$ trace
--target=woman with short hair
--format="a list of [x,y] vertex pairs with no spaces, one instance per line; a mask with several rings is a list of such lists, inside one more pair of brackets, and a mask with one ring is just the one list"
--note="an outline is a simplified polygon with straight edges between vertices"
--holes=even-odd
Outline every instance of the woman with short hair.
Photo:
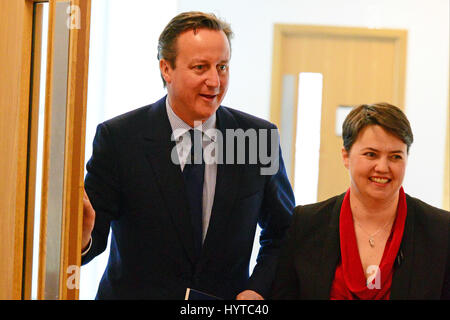
[[413,141],[413,136],[408,119],[400,109],[387,103],[360,105],[352,110],[343,123],[343,143],[342,154],[344,166],[349,170],[350,186],[345,193],[321,202],[295,208],[293,221],[286,238],[284,247],[280,256],[272,293],[273,299],[336,299],[340,300],[361,299],[450,299],[450,213],[431,206],[406,194],[402,186],[408,158],[409,149]]

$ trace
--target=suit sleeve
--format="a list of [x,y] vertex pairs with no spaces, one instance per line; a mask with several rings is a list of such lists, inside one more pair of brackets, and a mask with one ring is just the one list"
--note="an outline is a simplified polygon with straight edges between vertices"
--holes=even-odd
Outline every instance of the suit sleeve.
[[114,151],[112,140],[112,136],[108,127],[106,124],[100,124],[97,128],[96,134],[94,138],[92,155],[86,166],[87,172],[85,179],[85,188],[87,194],[96,214],[94,228],[92,234],[92,242],[90,250],[82,257],[82,264],[86,264],[106,249],[111,221],[118,218],[119,214],[119,187],[117,171],[117,155]]
[[268,175],[264,191],[264,197],[261,211],[258,223],[261,228],[260,239],[260,248],[257,259],[257,262],[249,281],[248,289],[256,291],[264,297],[268,297],[272,283],[275,274],[280,247],[286,232],[291,222],[293,209],[295,204],[294,195],[289,181],[287,176],[282,157],[281,148],[278,147],[278,157],[276,157],[278,162],[278,169],[275,174]]
[[293,223],[288,230],[286,237],[283,243],[278,261],[275,277],[269,298],[276,300],[287,300],[298,299],[299,293],[299,282],[297,278],[294,261],[295,253],[298,241],[296,237],[298,230],[301,226],[299,222],[299,213],[294,213]]

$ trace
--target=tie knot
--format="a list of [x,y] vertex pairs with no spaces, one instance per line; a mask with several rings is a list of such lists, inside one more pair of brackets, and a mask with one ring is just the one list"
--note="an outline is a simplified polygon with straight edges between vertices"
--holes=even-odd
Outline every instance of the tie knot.
[[203,133],[201,130],[195,129],[190,129],[189,132],[192,142],[195,139],[202,139]]

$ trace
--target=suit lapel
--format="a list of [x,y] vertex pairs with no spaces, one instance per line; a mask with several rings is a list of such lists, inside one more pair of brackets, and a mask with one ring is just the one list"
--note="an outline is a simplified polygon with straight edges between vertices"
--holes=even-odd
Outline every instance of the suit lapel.
[[442,225],[442,220],[437,220],[434,214],[440,211],[429,206],[424,207],[423,203],[413,198],[406,194],[407,208],[407,214],[404,233],[402,241],[394,268],[394,272],[392,282],[390,299],[440,299],[443,282],[446,271],[446,260],[448,240],[448,230],[446,225]]
[[[177,230],[183,244],[191,261],[195,262],[195,256],[192,227],[190,221],[188,209],[188,203],[186,198],[183,178],[180,166],[172,161],[172,151],[175,150],[175,141],[171,140],[172,130],[167,115],[165,104],[165,97],[154,104],[149,110],[149,122],[148,129],[144,135],[144,143],[147,158],[152,168],[167,209]],[[174,155],[177,155],[175,151]]]
[[[423,277],[423,271],[419,272],[415,272],[414,266],[420,265],[423,270],[431,270],[436,269],[436,265],[432,265],[432,259],[427,260],[414,254],[416,251],[425,252],[432,248],[423,248],[424,245],[415,229],[416,219],[416,207],[410,197],[407,194],[407,215],[403,237],[394,267],[393,279],[392,280],[390,298],[392,300],[417,298],[417,294],[420,290],[413,289],[415,283],[424,283],[418,278]],[[329,299],[330,291],[336,268],[338,262],[340,257],[339,219],[341,206],[345,193],[337,198],[330,218],[330,222],[326,233],[316,233],[315,240],[317,250],[322,246],[322,251],[321,258],[317,264],[318,268],[317,272],[312,272],[315,291],[313,297],[317,299]]]
[[238,125],[232,114],[223,107],[219,107],[216,113],[217,119],[217,129],[221,132],[223,139],[222,151],[223,161],[217,165],[216,185],[213,204],[210,221],[203,248],[202,255],[208,256],[212,249],[211,244],[216,244],[221,242],[224,238],[223,232],[226,230],[227,218],[228,217],[236,198],[239,172],[243,167],[236,164],[226,164],[226,144],[231,142],[226,140],[226,129],[237,129]]
[[414,251],[414,228],[415,214],[414,209],[407,197],[407,214],[402,241],[399,250],[396,261],[394,264],[394,270],[391,287],[390,299],[393,300],[408,298],[413,275]]
[[[339,216],[342,203],[345,194],[338,197],[334,206],[327,231],[325,235],[317,233],[316,237],[318,246],[323,245],[322,250],[321,259],[318,263],[319,271],[314,273],[315,276],[314,285],[316,291],[314,296],[318,299],[329,299],[330,291],[335,272],[340,256]],[[415,212],[408,202],[408,212],[406,220],[404,234],[400,248],[402,258],[399,265],[398,259],[394,265],[395,270],[393,276],[390,299],[398,299],[408,297],[413,274],[414,246],[414,228]]]
[[316,241],[318,251],[321,247],[321,258],[317,264],[318,269],[317,272],[313,272],[315,278],[314,281],[314,287],[316,291],[313,296],[317,299],[329,299],[331,286],[340,255],[339,217],[342,203],[345,193],[336,198],[336,201],[331,212],[329,213],[330,217],[329,224],[324,234],[316,233]]

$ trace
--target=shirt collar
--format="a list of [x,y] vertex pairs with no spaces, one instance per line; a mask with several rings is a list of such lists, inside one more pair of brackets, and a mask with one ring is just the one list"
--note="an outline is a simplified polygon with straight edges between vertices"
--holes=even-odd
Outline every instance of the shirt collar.
[[[180,137],[184,135],[185,133],[193,128],[186,123],[179,117],[175,113],[172,108],[167,97],[166,100],[166,109],[168,117],[172,130],[173,136],[174,134],[175,141],[179,141]],[[215,135],[208,132],[209,129],[216,129],[216,113],[212,114],[207,120],[200,125],[194,128],[201,131],[202,131],[207,138],[212,141],[215,141]]]

